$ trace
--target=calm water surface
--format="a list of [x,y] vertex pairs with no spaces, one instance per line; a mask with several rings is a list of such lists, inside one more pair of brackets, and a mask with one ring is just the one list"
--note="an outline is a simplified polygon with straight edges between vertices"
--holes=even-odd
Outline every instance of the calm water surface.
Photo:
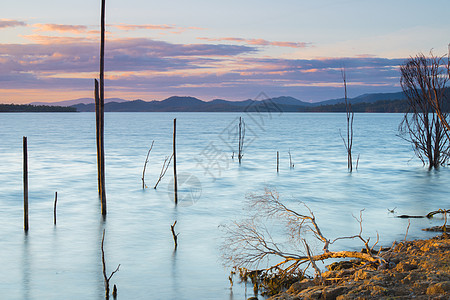
[[[355,114],[353,155],[360,156],[358,170],[351,174],[347,172],[346,152],[339,132],[346,129],[345,114],[288,114],[180,113],[107,113],[105,117],[106,182],[107,186],[108,214],[106,221],[102,220],[97,192],[94,113],[39,114],[0,114],[1,133],[0,154],[0,252],[0,299],[104,299],[100,246],[103,229],[106,229],[105,248],[108,271],[112,271],[121,263],[120,270],[110,282],[118,286],[119,299],[245,299],[253,294],[236,283],[231,291],[228,280],[229,269],[222,266],[220,246],[224,235],[220,226],[245,217],[244,197],[250,193],[261,194],[268,186],[276,189],[287,205],[297,209],[299,201],[305,202],[314,212],[325,235],[330,238],[358,233],[359,225],[352,216],[364,209],[364,235],[374,239],[379,232],[381,245],[386,245],[404,238],[408,220],[394,218],[387,210],[395,207],[398,214],[424,215],[430,211],[448,206],[448,189],[450,178],[448,167],[429,172],[414,155],[410,145],[396,135],[400,114]],[[172,168],[168,171],[157,190],[153,189],[165,157],[171,154],[173,118],[177,118],[177,161],[180,188],[180,204],[176,207],[172,200]],[[30,229],[26,236],[23,231],[22,156],[22,136],[28,136],[29,167]],[[246,146],[241,167],[231,154],[237,149],[236,128],[239,116],[244,117],[246,124]],[[412,219],[408,236],[412,239],[432,236],[420,228],[442,224],[442,220]],[[150,155],[145,178],[149,188],[143,190],[141,179],[145,157],[153,139],[155,143]],[[179,244],[178,250],[174,252],[170,226],[176,219]],[[53,203],[56,190],[58,194],[58,224],[53,226]],[[357,242],[345,241],[335,246],[356,249],[362,248]],[[280,173],[276,172],[276,151],[280,151]],[[289,168],[289,149],[295,166],[294,170]]]

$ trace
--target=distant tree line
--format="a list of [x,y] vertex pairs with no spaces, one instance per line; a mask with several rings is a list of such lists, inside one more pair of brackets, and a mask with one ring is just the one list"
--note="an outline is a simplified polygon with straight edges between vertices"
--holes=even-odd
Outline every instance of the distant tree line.
[[[382,100],[370,103],[353,103],[351,104],[353,112],[364,113],[403,113],[408,112],[410,106],[408,100],[403,99],[401,100]],[[314,107],[303,107],[298,111],[305,112],[346,112],[346,107],[345,103],[337,103],[339,104],[327,105],[322,105]],[[446,88],[444,93],[444,97],[445,101],[443,101],[442,106],[442,110],[445,112],[450,112],[450,101],[447,100],[450,99],[450,88]]]
[[[351,103],[353,112],[364,113],[402,113],[407,111],[408,105],[406,100],[382,100],[371,103]],[[305,107],[301,112],[346,112],[346,103],[337,103],[339,104],[327,105],[322,105],[315,107]]]
[[54,106],[38,105],[33,105],[27,104],[23,105],[15,104],[0,104],[0,112],[77,112],[77,109],[74,107]]

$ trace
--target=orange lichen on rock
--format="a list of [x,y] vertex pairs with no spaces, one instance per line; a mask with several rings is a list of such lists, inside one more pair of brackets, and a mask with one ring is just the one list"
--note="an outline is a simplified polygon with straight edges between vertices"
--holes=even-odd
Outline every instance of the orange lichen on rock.
[[341,263],[333,264],[332,270],[322,273],[323,282],[317,285],[314,280],[303,280],[292,285],[287,291],[271,297],[272,300],[322,299],[390,299],[394,298],[405,299],[450,299],[450,235],[444,232],[442,235],[426,240],[406,241],[398,244],[391,249],[379,255],[388,263],[376,269],[372,265],[362,266],[355,261],[342,263],[346,268],[342,269],[335,267]]

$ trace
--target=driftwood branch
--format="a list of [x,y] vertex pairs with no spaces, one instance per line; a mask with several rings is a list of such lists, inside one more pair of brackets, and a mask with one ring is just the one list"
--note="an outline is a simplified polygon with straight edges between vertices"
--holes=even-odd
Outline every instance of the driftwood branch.
[[153,139],[151,146],[148,151],[144,165],[143,169],[142,178],[141,177],[142,181],[142,187],[144,190],[147,186],[145,184],[145,174],[146,168],[148,161],[149,155],[152,149],[154,144],[154,140]]
[[154,189],[156,189],[159,183],[162,179],[166,173],[171,161],[173,157],[173,153],[170,157],[168,156],[166,157],[162,166],[162,168],[158,179],[154,187]]
[[[290,209],[281,202],[278,195],[275,191],[267,189],[264,195],[252,195],[248,196],[249,211],[255,213],[247,220],[238,222],[226,227],[226,238],[223,246],[224,258],[226,263],[236,268],[257,272],[261,280],[275,277],[280,281],[302,275],[310,265],[314,268],[318,277],[320,278],[320,271],[315,263],[326,259],[339,258],[356,258],[371,264],[382,265],[386,263],[384,259],[375,254],[373,250],[379,239],[377,233],[377,241],[370,247],[370,238],[364,238],[362,234],[362,217],[363,209],[358,217],[354,217],[360,224],[360,232],[352,236],[336,238],[332,241],[324,235],[319,226],[313,212],[305,205],[306,213]],[[364,251],[333,251],[329,249],[330,245],[341,239],[358,239],[364,243]],[[273,238],[265,224],[279,224],[283,221],[288,231],[288,241],[284,242],[277,241]],[[308,235],[323,244],[322,253],[313,254],[309,245]],[[262,269],[258,266],[269,264],[274,260],[280,261],[276,264]]]

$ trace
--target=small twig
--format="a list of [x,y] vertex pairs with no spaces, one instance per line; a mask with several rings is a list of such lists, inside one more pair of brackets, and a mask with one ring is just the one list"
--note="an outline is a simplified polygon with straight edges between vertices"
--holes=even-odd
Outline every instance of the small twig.
[[294,168],[294,163],[292,162],[292,158],[291,153],[289,148],[288,152],[289,156],[290,166],[291,169]]
[[148,158],[153,146],[154,142],[154,141],[153,139],[150,149],[148,151],[144,165],[143,169],[142,178],[141,177],[142,181],[142,187],[144,190],[147,186],[145,184],[145,176],[146,166],[148,162]]
[[389,213],[395,213],[395,209],[398,207],[394,207],[392,210],[388,208],[389,209],[387,209]]
[[175,219],[175,223],[174,221],[173,225],[171,225],[171,231],[172,233],[175,246],[174,246],[176,251],[177,248],[177,244],[178,246],[177,242],[178,234],[180,233],[176,234],[175,231],[175,226],[177,222]]
[[408,218],[408,224],[405,235],[404,241],[406,241],[409,229],[410,225],[410,221]]
[[303,240],[302,238],[305,247],[308,258],[308,259],[315,270],[318,278],[319,278],[320,282],[323,282],[323,280],[320,269],[317,266],[313,258],[312,257],[311,252],[309,246],[304,238]]

